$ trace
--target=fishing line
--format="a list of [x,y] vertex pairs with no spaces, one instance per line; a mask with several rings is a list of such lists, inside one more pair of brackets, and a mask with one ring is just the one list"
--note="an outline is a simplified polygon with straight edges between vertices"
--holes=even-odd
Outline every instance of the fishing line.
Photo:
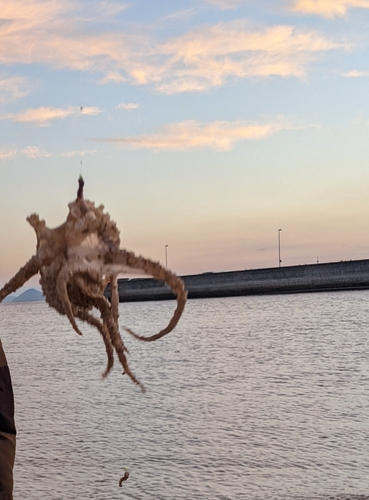
[[78,116],[79,124],[79,147],[80,145],[79,152],[79,173],[81,177],[83,173],[83,158],[84,154],[83,141],[82,134],[83,116],[83,107],[82,98],[83,94],[82,89],[82,73],[81,71],[80,80],[80,97],[79,118]]
[[80,152],[80,176],[82,176],[83,159],[84,153],[82,143],[82,121],[83,107],[81,104],[80,109],[80,147],[81,145]]

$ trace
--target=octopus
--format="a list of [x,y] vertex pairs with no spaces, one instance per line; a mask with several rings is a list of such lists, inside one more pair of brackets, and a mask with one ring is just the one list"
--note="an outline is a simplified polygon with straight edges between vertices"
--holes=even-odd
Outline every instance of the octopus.
[[[41,287],[47,303],[60,314],[66,316],[77,333],[82,335],[77,319],[90,325],[99,331],[104,342],[107,358],[107,365],[103,377],[107,376],[114,364],[114,351],[128,377],[145,392],[145,388],[132,372],[127,361],[128,350],[125,346],[119,330],[118,317],[119,294],[117,275],[126,272],[143,273],[163,282],[175,294],[177,302],[175,311],[167,326],[159,332],[150,336],[139,335],[125,326],[124,330],[140,341],[151,342],[159,339],[173,330],[177,324],[184,310],[187,294],[183,281],[171,271],[165,268],[159,263],[120,248],[120,232],[102,205],[97,206],[83,196],[84,181],[80,176],[77,198],[68,205],[69,211],[65,223],[53,229],[47,227],[45,221],[40,219],[36,213],[31,215],[26,219],[35,230],[37,239],[36,252],[3,287],[0,291],[0,302],[8,295],[14,292],[22,286],[33,276],[39,273]],[[110,301],[105,295],[105,290],[110,282]]]

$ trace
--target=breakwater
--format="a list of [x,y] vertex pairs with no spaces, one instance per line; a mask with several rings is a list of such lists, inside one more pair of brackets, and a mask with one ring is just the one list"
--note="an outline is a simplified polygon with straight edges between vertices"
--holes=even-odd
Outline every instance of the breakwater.
[[[211,272],[194,275],[181,276],[185,283],[189,298],[207,298],[267,294],[312,292],[342,290],[369,289],[369,259],[317,264],[247,270],[223,272]],[[133,279],[118,279],[120,301],[125,302],[174,299],[174,296],[167,287],[160,282],[150,278],[137,278]],[[110,286],[106,290],[106,296],[110,298]]]

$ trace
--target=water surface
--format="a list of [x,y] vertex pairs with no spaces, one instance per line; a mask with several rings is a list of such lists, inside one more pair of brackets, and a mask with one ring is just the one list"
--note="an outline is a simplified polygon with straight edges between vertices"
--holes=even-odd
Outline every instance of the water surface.
[[[288,500],[369,499],[369,291],[349,292],[194,300],[188,302],[185,313],[176,330],[160,341],[148,344],[127,337],[130,367],[148,390],[144,396],[124,375],[118,361],[108,379],[100,379],[105,366],[105,350],[98,332],[83,324],[84,337],[78,337],[66,320],[42,303],[24,303],[0,305],[0,332],[11,370],[15,392],[18,445],[15,473],[15,499],[44,500],[116,500],[120,499],[161,500]],[[150,334],[162,328],[173,312],[174,301],[120,304],[120,323],[131,327],[140,334]],[[130,469],[130,479],[119,488],[118,483],[125,466]]]

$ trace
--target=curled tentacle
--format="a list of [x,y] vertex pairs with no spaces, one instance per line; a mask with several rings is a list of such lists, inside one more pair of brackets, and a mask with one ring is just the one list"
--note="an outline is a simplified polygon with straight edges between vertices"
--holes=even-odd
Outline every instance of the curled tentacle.
[[65,313],[69,320],[73,328],[78,334],[82,336],[82,333],[78,327],[74,318],[72,307],[71,303],[68,296],[67,286],[69,279],[70,269],[67,263],[62,269],[59,274],[56,280],[56,290],[57,292]]
[[100,311],[103,322],[106,326],[109,332],[110,338],[118,357],[120,362],[123,367],[124,371],[134,383],[138,385],[143,393],[147,392],[144,387],[131,371],[129,367],[125,353],[126,349],[123,342],[118,330],[117,326],[112,318],[110,305],[108,300],[103,296],[95,299],[95,307]]
[[[82,309],[78,306],[77,311],[78,317],[84,321],[97,328],[101,334],[104,342],[108,359],[108,362],[106,370],[103,375],[104,379],[106,377],[112,368],[114,363],[113,350],[109,332],[106,324],[101,322],[86,310],[86,308]],[[95,305],[96,299],[100,299],[102,292],[102,288],[98,294],[98,291],[92,289],[91,283],[87,287],[87,277],[84,273],[74,275],[73,282],[79,289],[83,296],[78,295],[79,303],[86,305]],[[100,286],[97,281],[95,283],[95,288]],[[90,283],[92,281],[90,275],[88,275]]]
[[125,327],[125,330],[136,338],[140,340],[148,342],[158,340],[173,330],[177,324],[183,312],[187,298],[188,293],[185,288],[183,280],[173,273],[162,266],[158,263],[142,257],[135,256],[132,252],[128,252],[124,250],[120,250],[118,255],[114,258],[114,264],[120,264],[127,265],[131,268],[136,269],[140,269],[154,278],[163,281],[171,290],[177,298],[177,306],[171,319],[167,326],[158,333],[148,337],[138,335],[130,329]]
[[9,280],[3,287],[0,291],[0,303],[8,295],[14,292],[26,283],[31,277],[35,275],[40,271],[41,267],[41,263],[37,255],[35,255],[21,268],[19,270],[14,277]]
[[108,330],[107,330],[106,326],[90,313],[83,309],[79,309],[76,313],[79,319],[86,322],[92,326],[98,329],[103,339],[105,347],[108,360],[106,369],[103,374],[103,379],[107,376],[111,370],[114,364],[113,350]]

